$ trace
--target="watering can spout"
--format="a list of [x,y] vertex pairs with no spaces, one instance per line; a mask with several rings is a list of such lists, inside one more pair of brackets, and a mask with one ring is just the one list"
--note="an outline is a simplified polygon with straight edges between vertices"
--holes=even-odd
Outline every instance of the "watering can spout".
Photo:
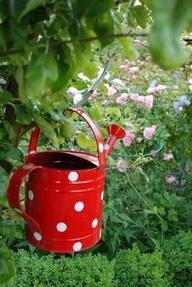
[[118,125],[116,124],[113,124],[109,125],[107,129],[109,136],[109,137],[105,145],[105,157],[106,157],[110,154],[113,147],[117,140],[121,139],[121,138],[125,137],[126,133],[125,130]]

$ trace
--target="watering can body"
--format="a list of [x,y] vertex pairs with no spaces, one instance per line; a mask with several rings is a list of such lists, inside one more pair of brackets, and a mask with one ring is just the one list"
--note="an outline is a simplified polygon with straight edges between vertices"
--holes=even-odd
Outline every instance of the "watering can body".
[[[28,154],[25,158],[25,163],[15,171],[10,180],[7,192],[8,199],[10,206],[24,218],[26,222],[26,235],[27,241],[39,249],[61,253],[71,253],[87,249],[95,245],[101,239],[102,217],[102,211],[105,177],[105,166],[106,162],[105,158],[112,146],[111,141],[114,143],[114,135],[111,135],[105,150],[100,132],[95,123],[82,110],[70,109],[82,117],[88,124],[91,128],[95,137],[97,144],[97,155],[76,151],[48,151],[36,152],[37,143],[40,131],[36,128],[31,137]],[[20,192],[23,182],[25,182],[25,208],[21,205]],[[117,126],[122,138],[125,131]],[[121,138],[118,134],[117,138]]]

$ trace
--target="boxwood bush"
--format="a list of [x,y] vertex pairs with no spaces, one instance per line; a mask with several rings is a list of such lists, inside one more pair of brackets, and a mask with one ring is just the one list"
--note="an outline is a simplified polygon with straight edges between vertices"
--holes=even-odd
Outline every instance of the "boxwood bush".
[[17,269],[17,274],[16,287],[76,287],[115,287],[113,262],[108,261],[106,257],[101,255],[77,255],[72,258],[61,256],[59,258],[55,258],[54,255],[46,255],[41,257],[36,254],[33,255],[23,250],[22,250],[15,254],[15,258]]
[[190,232],[186,233],[184,232],[180,232],[179,234],[175,236],[170,240],[165,241],[165,243],[163,249],[163,258],[166,263],[167,267],[166,269],[167,277],[169,278],[171,287],[191,287],[192,285],[192,233]]
[[133,248],[129,250],[124,250],[117,253],[114,267],[115,271],[115,276],[118,281],[117,286],[120,287],[140,287],[138,286],[145,287],[168,287],[165,277],[165,265],[162,259],[161,253],[157,251],[152,253],[142,253],[136,245],[133,245]]
[[132,249],[119,251],[111,262],[106,256],[99,254],[96,255],[87,253],[74,255],[73,257],[69,257],[50,254],[48,255],[32,254],[23,250],[18,251],[15,255],[15,260],[17,271],[16,287],[106,287],[192,287],[192,233],[181,232],[170,240],[166,240],[161,250],[157,250],[151,253],[144,253],[139,249],[137,245],[133,245]]

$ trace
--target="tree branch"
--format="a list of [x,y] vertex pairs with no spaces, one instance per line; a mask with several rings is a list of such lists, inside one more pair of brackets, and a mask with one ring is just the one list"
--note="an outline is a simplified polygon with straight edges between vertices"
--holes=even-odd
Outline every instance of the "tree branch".
[[115,53],[113,53],[109,58],[106,64],[105,65],[104,69],[101,75],[98,77],[93,85],[86,94],[85,94],[83,99],[78,103],[73,107],[79,107],[83,104],[88,101],[89,98],[93,91],[97,89],[98,86],[103,80],[111,65],[113,59],[115,55]]
[[[138,37],[145,37],[148,35],[145,33],[133,33],[130,31],[126,33],[110,34],[108,34],[97,36],[85,38],[75,39],[71,39],[63,41],[50,41],[50,43],[49,44],[53,46],[61,45],[71,43],[75,41],[79,41],[80,43],[96,41],[97,40],[106,40],[118,38],[125,37],[133,37],[131,38]],[[18,50],[4,51],[0,52],[0,57],[4,57],[24,52],[24,49],[16,49]],[[47,44],[42,44],[40,43],[36,45],[43,46],[47,46]]]

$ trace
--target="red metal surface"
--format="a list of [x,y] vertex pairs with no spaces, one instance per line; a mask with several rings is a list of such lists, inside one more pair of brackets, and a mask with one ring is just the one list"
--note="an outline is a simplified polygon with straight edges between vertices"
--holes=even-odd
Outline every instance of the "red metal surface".
[[[97,144],[97,156],[89,153],[73,151],[50,151],[36,152],[38,139],[40,132],[38,128],[33,131],[29,146],[29,153],[25,159],[25,164],[18,168],[12,176],[8,188],[7,195],[10,206],[16,210],[26,221],[26,234],[27,240],[37,248],[54,252],[65,253],[75,252],[89,248],[93,246],[100,240],[102,224],[102,209],[105,175],[105,154],[102,137],[98,128],[86,114],[82,110],[71,109],[85,119],[91,128],[95,137]],[[25,201],[25,210],[22,209],[20,202],[20,192],[21,186],[28,175],[28,180],[26,184]],[[112,146],[115,142],[114,137],[120,138],[115,129],[115,135],[113,135],[113,139],[108,141],[109,144],[108,155],[111,150]]]

